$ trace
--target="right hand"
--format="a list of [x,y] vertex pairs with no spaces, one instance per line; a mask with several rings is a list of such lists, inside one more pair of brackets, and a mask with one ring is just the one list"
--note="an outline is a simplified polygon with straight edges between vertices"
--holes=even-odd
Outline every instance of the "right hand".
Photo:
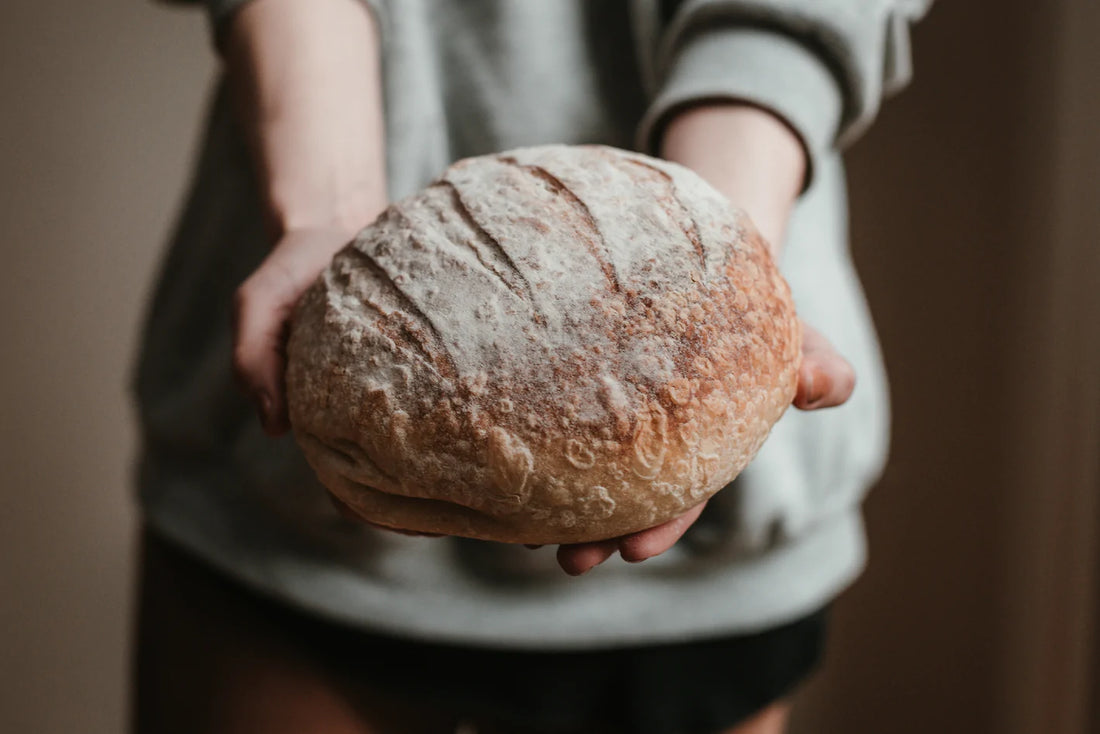
[[270,436],[280,436],[289,429],[284,378],[286,362],[286,342],[289,331],[289,320],[299,299],[329,263],[334,255],[354,238],[356,233],[344,228],[330,227],[293,230],[284,234],[261,264],[236,290],[233,307],[233,370],[239,385],[255,404],[263,428]]
[[252,154],[258,188],[264,199],[268,230],[275,245],[265,260],[238,289],[233,310],[233,367],[240,385],[256,405],[264,430],[275,437],[289,430],[284,383],[286,328],[296,302],[338,251],[383,210],[387,202],[385,138],[378,28],[365,4],[343,0],[264,0],[245,4],[230,17],[222,49],[237,118]]

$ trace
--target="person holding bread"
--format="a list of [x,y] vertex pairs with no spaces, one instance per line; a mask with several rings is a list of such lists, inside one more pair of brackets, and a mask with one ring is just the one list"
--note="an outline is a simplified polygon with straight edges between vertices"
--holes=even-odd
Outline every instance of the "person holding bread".
[[867,557],[860,505],[887,458],[889,407],[883,360],[848,250],[842,152],[870,125],[882,100],[909,80],[908,32],[929,5],[921,0],[206,0],[221,68],[192,182],[147,314],[134,379],[142,442],[137,480],[142,526],[132,732],[464,732],[775,734],[786,731],[792,695],[824,662],[829,605],[859,575]]

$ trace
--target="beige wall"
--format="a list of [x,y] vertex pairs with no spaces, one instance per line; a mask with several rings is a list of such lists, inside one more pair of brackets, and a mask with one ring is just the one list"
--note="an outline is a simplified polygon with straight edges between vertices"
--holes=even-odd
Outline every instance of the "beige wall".
[[[797,723],[799,733],[1051,732],[1055,729],[1005,725],[1010,710],[1032,723],[1043,719],[1030,702],[1007,706],[1008,696],[1046,669],[1035,651],[1047,638],[1037,633],[1012,647],[1010,622],[1037,619],[1027,580],[1044,569],[1024,566],[1028,510],[1039,496],[1019,479],[1020,395],[1035,358],[1035,272],[1046,272],[1044,237],[1058,215],[1052,153],[1059,110],[1055,15],[1026,0],[988,4],[941,1],[916,32],[917,82],[887,105],[878,126],[851,151],[854,248],[880,328],[892,379],[896,419],[891,466],[868,502],[871,561],[866,574],[839,602],[827,668],[804,693]],[[125,387],[140,309],[183,187],[212,60],[200,15],[139,1],[89,0],[59,8],[46,3],[11,4],[0,27],[0,227],[7,266],[0,270],[0,344],[9,345],[0,364],[0,458],[8,469],[0,526],[0,731],[119,733],[124,715],[134,516],[128,485],[134,433]]]
[[139,309],[183,185],[205,82],[212,67],[200,17],[136,0],[5,4],[0,33],[0,228],[4,264],[0,271],[0,461],[6,470],[0,509],[0,732],[113,734],[121,731],[134,516],[128,478],[134,432],[124,382],[133,351]]
[[867,504],[871,563],[864,577],[840,601],[828,670],[805,690],[796,734],[971,732],[998,734],[1094,734],[1100,725],[1089,705],[1099,698],[1095,643],[1100,477],[1100,193],[1095,179],[1100,169],[1100,6],[1081,0],[1037,3],[1022,0],[995,4],[940,1],[915,33],[916,81],[906,93],[886,106],[876,128],[851,151],[853,244],[886,351],[896,409],[892,462]]
[[1019,189],[1024,176],[1034,173],[1019,116],[1029,87],[1023,69],[1029,60],[1025,19],[1009,7],[992,14],[979,3],[940,2],[914,33],[915,82],[904,94],[886,104],[876,127],[850,154],[853,245],[882,337],[894,400],[894,434],[889,468],[867,502],[870,560],[866,574],[839,603],[830,670],[807,693],[804,716],[814,720],[805,732],[997,732],[999,616],[1004,606],[1001,554],[1006,517],[1003,497],[1009,476],[1011,385],[1007,366],[1012,354],[1022,251],[1031,245],[1019,233],[1020,222]]

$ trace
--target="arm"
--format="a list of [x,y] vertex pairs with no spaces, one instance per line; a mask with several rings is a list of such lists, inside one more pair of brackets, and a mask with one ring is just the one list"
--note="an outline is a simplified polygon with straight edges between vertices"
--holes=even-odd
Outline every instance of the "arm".
[[[746,211],[770,246],[773,256],[778,260],[782,248],[787,222],[799,194],[803,189],[807,167],[804,149],[798,137],[788,125],[772,114],[752,106],[734,103],[699,105],[677,114],[669,124],[662,139],[661,156],[694,170],[728,198]],[[819,332],[803,321],[803,357],[794,407],[805,410],[836,406],[845,402],[854,390],[855,376],[850,366]]]
[[693,170],[739,207],[745,210],[770,246],[774,258],[778,260],[781,251],[787,220],[802,188],[806,171],[806,159],[798,136],[776,116],[755,107],[731,103],[700,105],[688,108],[673,117],[666,129],[661,142],[660,157],[681,164]]
[[[641,13],[640,56],[653,99],[638,129],[638,148],[692,168],[749,214],[778,257],[795,198],[808,187],[816,158],[850,144],[871,123],[883,97],[902,88],[910,77],[908,25],[926,13],[931,0],[682,0],[663,4],[667,17],[657,18]],[[794,407],[809,410],[845,403],[855,386],[852,368],[821,334],[803,322],[803,358]],[[703,512],[702,504],[672,522],[625,537],[558,548],[558,562],[568,574],[582,574],[617,552],[627,561],[640,561],[668,550]]]
[[[691,168],[746,211],[769,243],[774,257],[778,258],[788,218],[803,186],[806,169],[805,149],[790,128],[776,116],[747,104],[721,103],[688,107],[671,118],[661,139],[661,156]],[[566,572],[576,575],[586,572],[618,551],[626,561],[641,561],[664,552],[673,546],[702,513],[705,502],[676,519],[648,530],[607,541],[562,546],[558,552],[558,562]],[[794,406],[808,411],[843,404],[853,392],[855,375],[850,366],[819,333],[803,323],[803,358]]]
[[262,264],[238,289],[234,309],[234,369],[241,385],[256,403],[265,430],[275,436],[288,430],[283,379],[285,360],[283,353],[287,319],[299,297],[338,251],[386,206],[384,131],[377,31],[371,16],[358,0],[252,0],[226,20],[223,55],[241,126],[248,139],[261,186],[273,248]]

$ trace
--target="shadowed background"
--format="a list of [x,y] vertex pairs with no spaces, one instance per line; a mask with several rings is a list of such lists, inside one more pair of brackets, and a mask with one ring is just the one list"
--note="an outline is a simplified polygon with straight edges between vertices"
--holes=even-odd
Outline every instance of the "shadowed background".
[[[1100,96],[1097,5],[1084,0],[1039,3],[1011,0],[991,7],[941,0],[914,32],[916,78],[908,91],[886,103],[876,127],[850,151],[853,246],[884,345],[894,402],[893,458],[867,503],[870,567],[838,603],[826,667],[800,695],[794,734],[957,732],[971,734],[1088,734],[1100,731],[1096,700],[1097,495],[1100,470],[1100,195]],[[0,460],[6,469],[0,511],[0,732],[107,734],[124,731],[136,514],[130,488],[135,435],[128,383],[142,308],[185,185],[215,61],[200,13],[145,1],[91,0],[80,3],[19,3],[7,8],[0,32],[0,241],[5,255],[0,273]]]

